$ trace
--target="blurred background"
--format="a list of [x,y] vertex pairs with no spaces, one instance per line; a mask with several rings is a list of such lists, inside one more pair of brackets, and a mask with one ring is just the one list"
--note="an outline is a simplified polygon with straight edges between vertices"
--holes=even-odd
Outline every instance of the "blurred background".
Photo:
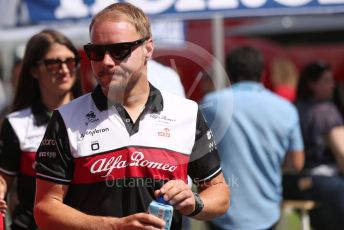
[[[331,64],[339,87],[344,79],[344,0],[187,0],[126,0],[140,7],[149,15],[151,19],[155,44],[155,59],[175,69],[180,75],[187,97],[199,101],[206,92],[226,86],[226,77],[222,67],[226,53],[237,46],[243,44],[249,44],[261,50],[266,60],[266,71],[264,83],[267,87],[292,100],[299,70],[304,65],[314,59],[322,59]],[[80,49],[83,59],[81,69],[85,87],[88,91],[91,87],[89,82],[92,75],[88,62],[82,49],[82,45],[89,42],[88,27],[91,17],[101,9],[111,3],[122,1],[104,0],[0,0],[0,107],[8,102],[13,94],[11,85],[16,66],[23,54],[26,41],[30,36],[46,27],[57,29],[66,34]]]

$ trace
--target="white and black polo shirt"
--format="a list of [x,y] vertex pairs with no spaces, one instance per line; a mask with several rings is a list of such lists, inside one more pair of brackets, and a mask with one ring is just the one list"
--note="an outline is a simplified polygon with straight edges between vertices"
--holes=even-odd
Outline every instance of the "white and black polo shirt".
[[[36,158],[37,163],[36,170],[38,178],[69,185],[69,189],[64,201],[68,205],[88,214],[120,217],[139,212],[146,212],[148,205],[154,198],[153,192],[169,180],[180,179],[187,181],[187,174],[196,182],[211,180],[221,172],[220,164],[213,138],[195,102],[170,94],[161,92],[151,85],[150,94],[144,109],[135,123],[131,119],[124,107],[118,104],[109,105],[99,86],[90,94],[85,95],[77,99],[55,111],[39,149]],[[172,229],[180,229],[181,223],[181,216],[175,212]]]
[[35,227],[32,211],[34,202],[35,192],[35,154],[43,138],[50,117],[46,109],[40,101],[37,101],[33,106],[9,114],[4,120],[1,127],[0,140],[0,171],[5,174],[11,176],[17,176],[17,191],[19,203],[16,207],[12,218],[14,223],[22,227],[33,228]]

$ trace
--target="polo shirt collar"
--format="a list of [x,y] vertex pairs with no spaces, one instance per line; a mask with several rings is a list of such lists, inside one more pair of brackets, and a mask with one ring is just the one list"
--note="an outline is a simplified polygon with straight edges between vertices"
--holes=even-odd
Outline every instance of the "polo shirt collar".
[[39,126],[44,125],[48,123],[51,117],[51,114],[41,100],[38,100],[34,102],[31,107],[32,113],[34,117],[34,122],[36,126]]
[[[151,84],[149,82],[150,92],[148,98],[148,99],[145,105],[145,109],[147,109],[154,113],[158,113],[162,111],[163,109],[163,98],[161,92]],[[97,86],[93,91],[91,95],[94,102],[97,108],[101,111],[107,110],[109,106],[113,106],[116,104],[114,103],[110,103],[107,99],[107,98],[103,93],[100,85],[97,85]]]

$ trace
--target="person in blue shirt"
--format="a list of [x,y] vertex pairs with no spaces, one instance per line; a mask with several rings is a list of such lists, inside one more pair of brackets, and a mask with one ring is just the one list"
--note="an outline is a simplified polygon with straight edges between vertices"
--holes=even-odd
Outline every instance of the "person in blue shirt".
[[213,133],[217,145],[223,172],[231,190],[231,207],[224,215],[209,222],[210,229],[233,229],[238,230],[273,229],[280,217],[280,202],[282,198],[282,191],[281,178],[282,170],[293,172],[301,170],[304,163],[303,143],[301,134],[298,114],[296,108],[289,102],[266,89],[261,83],[264,66],[263,57],[259,51],[249,46],[243,46],[237,48],[226,57],[226,70],[232,83],[231,87],[207,94],[202,102],[202,111]]

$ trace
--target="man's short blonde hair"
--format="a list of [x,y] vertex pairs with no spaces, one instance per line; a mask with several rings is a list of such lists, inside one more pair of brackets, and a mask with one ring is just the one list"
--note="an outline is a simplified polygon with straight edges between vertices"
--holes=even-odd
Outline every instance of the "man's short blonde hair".
[[139,8],[129,3],[115,3],[108,6],[94,16],[89,27],[90,34],[93,26],[96,22],[109,21],[126,21],[134,25],[138,33],[144,38],[151,38],[151,31],[150,22],[148,18],[143,11]]

